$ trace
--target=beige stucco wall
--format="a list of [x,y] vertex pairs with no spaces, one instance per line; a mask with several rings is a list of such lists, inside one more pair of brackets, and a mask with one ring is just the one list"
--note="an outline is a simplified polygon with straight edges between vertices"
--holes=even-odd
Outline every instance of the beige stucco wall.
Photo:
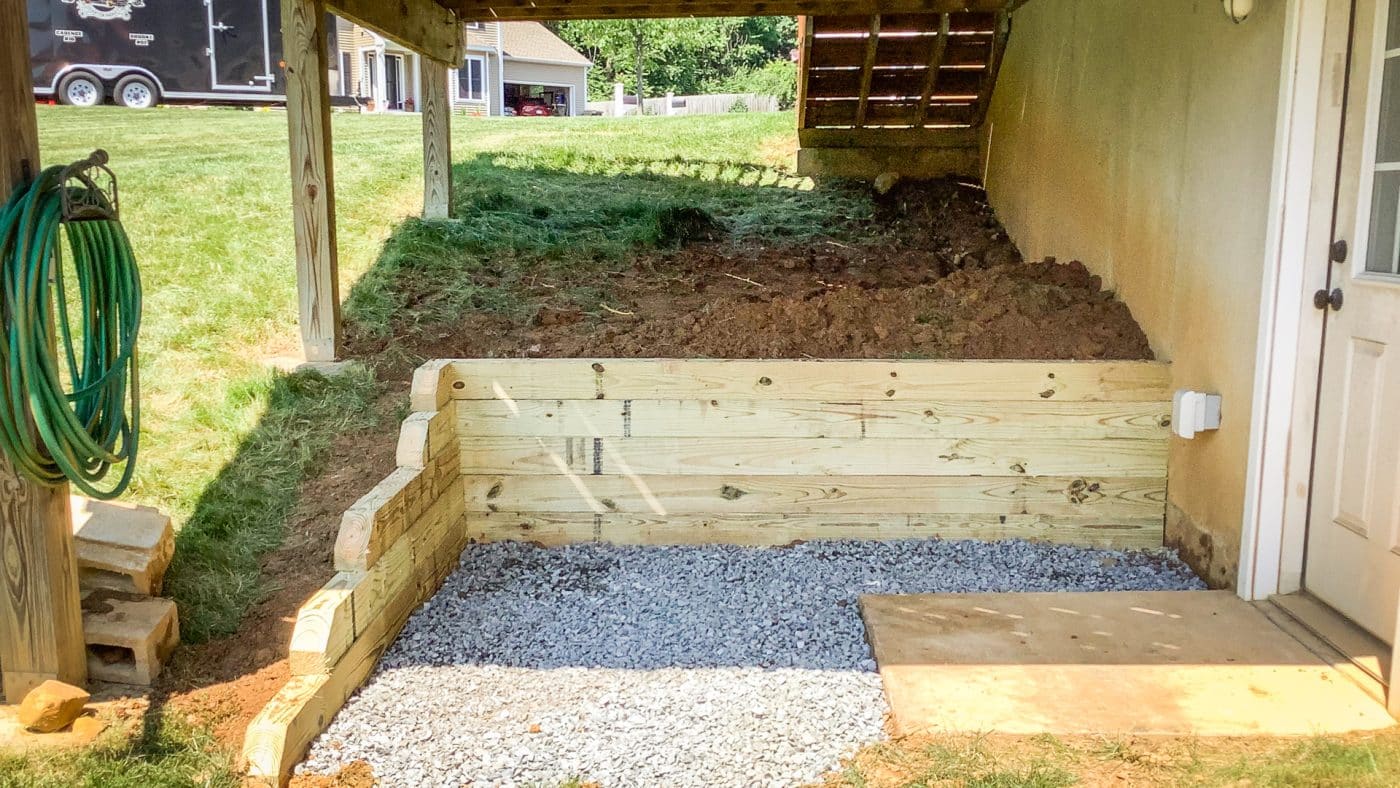
[[584,113],[587,100],[587,68],[582,66],[536,63],[507,59],[505,63],[505,71],[504,78],[506,82],[536,84],[565,85],[571,87],[572,113],[578,115]]
[[1176,385],[1224,394],[1223,428],[1190,441],[1174,439],[1170,459],[1168,538],[1217,586],[1233,586],[1238,565],[1254,368],[1282,53],[1285,3],[1258,3],[1256,14],[1240,26],[1228,21],[1218,0],[1032,0],[1015,14],[1011,37],[991,109],[987,146],[987,184],[992,204],[1028,258],[1080,259],[1116,290],[1138,318],[1160,358],[1172,361]]

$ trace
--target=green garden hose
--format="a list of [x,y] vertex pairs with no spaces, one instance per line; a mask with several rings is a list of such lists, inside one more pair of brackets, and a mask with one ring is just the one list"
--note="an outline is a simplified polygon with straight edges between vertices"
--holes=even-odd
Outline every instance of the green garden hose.
[[[89,178],[70,174],[106,163],[101,151],[85,163],[45,169],[31,182],[16,189],[0,213],[0,277],[4,282],[0,311],[6,335],[0,345],[0,445],[23,476],[46,486],[57,486],[67,479],[86,496],[106,500],[119,496],[130,483],[135,467],[139,427],[139,383],[136,344],[141,314],[141,287],[134,256],[111,199]],[[103,490],[97,487],[114,465],[125,464],[116,486]],[[88,207],[88,215],[79,220],[70,205]],[[66,261],[59,228],[66,239]],[[77,302],[69,303],[75,283]]]

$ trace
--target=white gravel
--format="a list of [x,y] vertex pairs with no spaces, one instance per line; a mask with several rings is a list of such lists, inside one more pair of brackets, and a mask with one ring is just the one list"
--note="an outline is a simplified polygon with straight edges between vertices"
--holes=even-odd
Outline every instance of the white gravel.
[[413,617],[368,684],[348,703],[298,771],[324,775],[356,760],[365,760],[387,786],[555,786],[574,777],[605,786],[793,786],[818,779],[861,746],[881,739],[887,709],[855,600],[864,593],[1200,589],[1200,581],[1169,553],[1127,553],[1018,542],[813,542],[790,548],[574,546],[550,550],[513,542],[471,546],[440,593]]

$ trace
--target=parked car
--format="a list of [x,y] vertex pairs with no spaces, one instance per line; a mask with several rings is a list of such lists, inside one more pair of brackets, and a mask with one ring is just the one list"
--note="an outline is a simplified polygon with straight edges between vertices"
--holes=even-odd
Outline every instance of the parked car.
[[527,117],[548,117],[554,114],[552,107],[542,98],[523,97],[517,100],[514,108],[516,116]]

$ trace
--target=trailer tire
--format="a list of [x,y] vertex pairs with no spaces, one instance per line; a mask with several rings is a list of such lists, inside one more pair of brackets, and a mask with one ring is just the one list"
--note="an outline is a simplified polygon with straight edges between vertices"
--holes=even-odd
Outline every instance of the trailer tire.
[[116,102],[121,106],[132,109],[148,109],[154,107],[159,99],[158,89],[152,80],[144,76],[132,74],[124,77],[117,83],[114,95]]
[[57,96],[60,102],[66,105],[82,107],[90,107],[102,105],[104,98],[104,87],[102,81],[90,72],[76,71],[68,74],[61,80],[58,86]]

